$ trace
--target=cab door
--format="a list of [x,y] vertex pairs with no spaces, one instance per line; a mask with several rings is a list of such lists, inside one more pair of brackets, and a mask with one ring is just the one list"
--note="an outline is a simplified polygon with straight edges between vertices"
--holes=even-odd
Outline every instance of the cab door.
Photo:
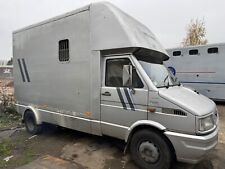
[[132,61],[132,57],[128,55],[126,56],[108,57],[104,58],[104,75],[102,76],[101,99],[101,126],[103,134],[108,135],[119,138],[124,139],[127,129],[134,123],[139,120],[147,120],[147,108],[148,90],[146,85]]

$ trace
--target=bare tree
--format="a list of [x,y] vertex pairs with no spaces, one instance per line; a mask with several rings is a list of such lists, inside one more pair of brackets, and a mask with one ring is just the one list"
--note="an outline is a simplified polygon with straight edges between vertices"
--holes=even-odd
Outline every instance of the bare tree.
[[182,43],[182,46],[188,46],[203,45],[207,44],[208,40],[207,42],[206,35],[206,30],[205,23],[204,19],[200,20],[199,19],[193,20],[193,18],[187,28],[187,34]]

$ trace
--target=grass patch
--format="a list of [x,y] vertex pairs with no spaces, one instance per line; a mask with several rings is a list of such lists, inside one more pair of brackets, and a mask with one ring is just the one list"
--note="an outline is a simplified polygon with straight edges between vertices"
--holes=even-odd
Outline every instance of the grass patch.
[[[0,144],[0,169],[10,169],[25,165],[26,164],[36,159],[37,157],[34,153],[30,146],[28,145],[25,146],[25,140],[23,139],[19,140],[21,139],[15,140],[8,139],[3,141]],[[13,159],[12,157],[8,162],[4,161],[4,158],[10,156],[13,155]]]
[[36,159],[36,155],[35,157],[32,152],[30,151],[32,150],[26,150],[19,155],[20,156],[15,156],[12,158],[7,162],[6,162],[2,160],[0,162],[0,168],[9,169],[14,168],[25,165],[26,164],[27,164],[32,161]]
[[10,141],[6,140],[5,140],[1,143],[0,144],[0,157],[9,156],[11,153],[11,145]]
[[16,112],[16,110],[12,107],[7,108],[4,112],[0,112],[0,129],[10,128],[20,126],[21,124],[21,118],[22,118],[20,114]]
[[2,140],[4,141],[0,142],[0,168],[5,168],[7,166],[7,162],[3,160],[4,158],[11,155],[12,151],[11,152],[12,148],[12,144],[10,140]]

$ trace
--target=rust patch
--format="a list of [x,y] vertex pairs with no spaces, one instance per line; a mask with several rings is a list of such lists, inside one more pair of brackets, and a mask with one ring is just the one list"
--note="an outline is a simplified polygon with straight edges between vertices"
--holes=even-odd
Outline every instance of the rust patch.
[[91,117],[92,116],[92,112],[85,112],[84,115],[88,117]]
[[58,164],[56,165],[64,165],[68,163],[68,162],[62,159],[48,155],[49,156],[47,156],[42,159],[51,161],[53,162]]
[[48,108],[48,105],[47,104],[43,104],[38,107],[37,105],[37,108],[44,108],[42,109],[47,108]]
[[156,110],[156,108],[152,107],[148,107],[147,110],[147,112],[152,113],[154,113]]

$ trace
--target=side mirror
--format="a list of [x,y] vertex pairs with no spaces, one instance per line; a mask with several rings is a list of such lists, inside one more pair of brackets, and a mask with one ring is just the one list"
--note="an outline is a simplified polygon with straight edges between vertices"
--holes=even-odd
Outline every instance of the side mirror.
[[123,86],[129,87],[132,86],[132,69],[133,69],[132,65],[124,65],[123,68]]

